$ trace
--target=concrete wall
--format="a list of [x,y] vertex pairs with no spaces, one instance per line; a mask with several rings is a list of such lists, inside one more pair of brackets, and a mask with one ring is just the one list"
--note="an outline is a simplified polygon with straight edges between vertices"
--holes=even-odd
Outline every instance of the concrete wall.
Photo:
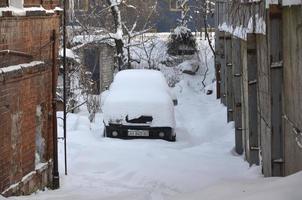
[[111,46],[107,44],[103,44],[99,47],[101,48],[100,55],[100,88],[101,92],[102,92],[109,88],[109,87],[113,80],[114,66],[115,66],[114,59],[115,51],[114,47]]
[[115,48],[107,43],[91,43],[85,45],[80,49],[78,50],[81,57],[84,62],[83,64],[87,69],[88,70],[92,72],[92,77],[94,81],[96,81],[97,85],[97,89],[96,93],[99,94],[104,91],[109,87],[113,80],[113,75],[114,71],[115,61],[114,57],[116,53],[115,52]]

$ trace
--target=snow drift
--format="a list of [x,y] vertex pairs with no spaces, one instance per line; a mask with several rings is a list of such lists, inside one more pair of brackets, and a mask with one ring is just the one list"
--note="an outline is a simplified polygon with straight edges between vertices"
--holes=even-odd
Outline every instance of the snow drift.
[[182,195],[176,198],[171,198],[174,200],[178,200],[182,199],[191,200],[203,199],[212,200],[222,200],[220,199],[229,200],[255,200],[253,199],[262,200],[302,200],[302,192],[301,188],[302,182],[302,172],[286,177],[282,178],[268,178],[260,180],[256,180],[243,182],[232,182],[234,183],[227,182],[216,185],[192,194],[188,194]]

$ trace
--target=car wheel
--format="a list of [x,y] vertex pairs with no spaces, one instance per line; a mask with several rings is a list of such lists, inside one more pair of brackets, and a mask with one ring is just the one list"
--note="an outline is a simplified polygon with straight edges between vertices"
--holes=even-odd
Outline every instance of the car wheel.
[[169,139],[169,141],[174,142],[176,141],[176,135],[171,135]]
[[104,126],[103,133],[103,137],[106,137],[106,128]]

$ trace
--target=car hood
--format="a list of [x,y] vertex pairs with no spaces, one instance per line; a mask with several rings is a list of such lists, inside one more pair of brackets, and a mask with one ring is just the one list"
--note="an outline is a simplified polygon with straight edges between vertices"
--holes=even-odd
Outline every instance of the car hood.
[[[117,90],[115,91],[110,91],[107,95],[103,103],[102,109],[104,114],[104,121],[107,126],[110,123],[126,125],[129,125],[129,120],[138,118],[142,116],[149,116],[153,118],[152,122],[145,125],[153,127],[168,127],[175,128],[174,106],[171,97],[167,92],[163,91],[150,90],[146,91],[136,90],[138,91],[127,91]],[[126,118],[128,119],[126,122]]]

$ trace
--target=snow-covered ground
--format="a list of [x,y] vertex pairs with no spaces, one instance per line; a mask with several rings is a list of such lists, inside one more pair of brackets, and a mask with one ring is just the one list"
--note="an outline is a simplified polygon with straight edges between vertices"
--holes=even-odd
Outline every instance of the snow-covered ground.
[[[126,140],[106,138],[103,137],[103,116],[101,112],[97,114],[95,122],[90,124],[86,110],[76,114],[68,114],[68,176],[64,175],[64,162],[63,141],[59,145],[59,156],[61,179],[61,188],[54,191],[41,191],[26,197],[19,197],[15,199],[62,200],[110,200],[165,200],[174,199],[189,200],[193,199],[216,200],[247,200],[251,199],[296,200],[302,200],[302,192],[298,188],[302,183],[302,173],[288,178],[277,178],[263,179],[259,167],[249,167],[242,157],[235,154],[233,150],[234,146],[234,130],[233,123],[226,124],[226,109],[215,97],[215,93],[208,96],[202,86],[201,82],[204,69],[199,69],[200,73],[194,76],[183,74],[178,77],[181,81],[175,85],[174,91],[178,98],[178,104],[175,108],[177,142],[145,139]],[[214,69],[210,69],[206,83],[208,89],[214,88],[216,83],[212,83]],[[59,134],[62,135],[62,122],[59,120]],[[169,74],[169,69],[163,70],[165,74]],[[209,66],[214,62],[209,60]]]
[[95,123],[90,124],[86,112],[68,115],[68,150],[69,176],[63,176],[63,147],[60,143],[61,189],[55,191],[39,192],[35,195],[21,199],[98,199],[132,199],[143,200],[148,199],[159,200],[174,196],[201,190],[212,185],[228,182],[250,181],[259,178],[260,174],[258,167],[249,168],[248,164],[243,161],[242,157],[235,155],[232,151],[234,144],[233,124],[227,124],[225,116],[226,109],[215,99],[215,95],[208,96],[196,90],[192,85],[189,75],[184,75],[187,77],[176,87],[179,104],[176,108],[177,134],[177,143],[160,140],[150,140],[146,139],[136,140],[126,140],[103,138],[102,113],[98,114]]

